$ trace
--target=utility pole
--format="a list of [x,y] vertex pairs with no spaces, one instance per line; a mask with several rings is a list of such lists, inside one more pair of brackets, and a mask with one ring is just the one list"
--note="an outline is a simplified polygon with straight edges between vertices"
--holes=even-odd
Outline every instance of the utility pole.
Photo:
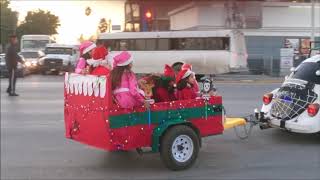
[[[311,0],[311,39],[310,37],[311,42],[313,42],[315,39],[315,31],[314,33],[315,29],[315,0]],[[311,43],[312,46],[315,44],[313,43]],[[310,47],[310,48],[314,48],[312,47]]]

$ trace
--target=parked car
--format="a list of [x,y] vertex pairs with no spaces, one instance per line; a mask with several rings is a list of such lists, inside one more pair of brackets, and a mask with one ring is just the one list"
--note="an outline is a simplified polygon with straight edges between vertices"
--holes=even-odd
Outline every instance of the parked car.
[[24,57],[26,62],[25,63],[26,69],[27,67],[29,71],[33,73],[35,73],[39,72],[39,59],[45,55],[44,52],[40,51],[23,51],[18,54]]
[[259,118],[263,128],[274,127],[280,128],[288,131],[300,133],[315,133],[320,132],[320,114],[319,110],[320,106],[320,55],[316,55],[305,60],[296,68],[292,68],[292,72],[286,79],[280,88],[276,89],[269,93],[263,96],[263,104]]
[[[5,54],[0,54],[0,77],[8,77],[9,73],[8,75],[8,70],[6,64],[5,58]],[[20,63],[18,63],[17,68],[17,76],[19,77],[23,77],[28,74],[30,73],[28,69],[27,67],[26,69],[26,66]],[[20,56],[23,60],[24,61],[25,61],[24,57]]]
[[62,71],[70,71],[74,69],[77,60],[79,56],[78,48],[76,46],[72,45],[52,44],[47,44],[45,51],[45,55],[42,59],[41,57],[39,61],[41,72],[42,74],[46,74],[52,72],[58,73]]

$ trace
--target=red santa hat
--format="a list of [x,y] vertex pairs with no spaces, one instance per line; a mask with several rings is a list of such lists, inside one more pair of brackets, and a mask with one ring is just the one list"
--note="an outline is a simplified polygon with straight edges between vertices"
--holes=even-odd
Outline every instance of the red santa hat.
[[175,76],[175,73],[172,67],[167,64],[165,64],[164,72],[164,76],[167,77],[173,78],[174,80]]
[[108,53],[107,49],[103,46],[99,47],[97,47],[93,49],[92,54],[92,59],[87,60],[87,62],[88,64],[93,66],[96,67],[103,64],[107,64],[106,55],[107,57]]
[[96,44],[90,41],[85,41],[80,45],[79,49],[80,51],[80,55],[82,55],[87,53],[94,49],[96,46]]
[[92,57],[94,60],[104,60],[105,58],[108,54],[108,53],[107,49],[103,46],[99,47],[96,47],[94,50],[93,48]]
[[189,64],[184,63],[181,68],[182,70],[187,69],[191,70],[192,72],[192,66],[193,65]]
[[177,83],[183,79],[188,77],[189,76],[194,74],[195,73],[188,69],[185,69],[181,70],[178,74],[176,79],[176,83]]
[[129,52],[125,51],[122,52],[114,57],[113,60],[114,60],[113,63],[113,67],[120,66],[126,66],[133,62],[133,60],[132,56]]

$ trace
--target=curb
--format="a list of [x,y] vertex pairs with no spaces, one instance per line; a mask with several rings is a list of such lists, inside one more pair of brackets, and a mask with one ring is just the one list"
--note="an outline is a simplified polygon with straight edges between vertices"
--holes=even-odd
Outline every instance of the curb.
[[281,83],[284,81],[282,80],[236,80],[238,81],[234,80],[214,80],[214,83],[241,83],[245,84],[245,83],[249,84],[258,83],[269,83],[267,84],[276,83]]

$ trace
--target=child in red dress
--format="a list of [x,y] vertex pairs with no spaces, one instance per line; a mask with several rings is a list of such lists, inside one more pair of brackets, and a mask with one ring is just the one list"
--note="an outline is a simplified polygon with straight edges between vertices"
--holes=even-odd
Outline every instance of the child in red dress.
[[[198,94],[200,93],[200,89],[197,81],[195,80],[193,83],[193,87],[194,91]],[[192,71],[192,65],[190,64],[186,64],[186,63],[182,65],[181,70],[185,70],[186,69]],[[195,76],[194,79],[196,79]]]
[[153,89],[153,99],[155,99],[155,102],[163,102],[172,101],[176,100],[175,91],[174,93],[175,83],[175,73],[171,66],[170,66],[166,64],[165,67],[164,71],[164,75],[160,77],[155,80],[155,86]]
[[197,97],[197,93],[194,88],[195,81],[196,81],[194,77],[194,72],[188,69],[183,69],[185,70],[182,70],[178,73],[176,81],[177,83],[177,91],[178,89],[177,96],[178,100],[181,100],[194,99]]
[[87,64],[91,65],[93,68],[92,72],[90,74],[99,76],[104,75],[108,75],[110,72],[110,67],[108,64],[107,58],[106,58],[108,54],[107,49],[103,46],[99,46],[94,49],[93,50],[92,55],[92,59],[87,60]]

